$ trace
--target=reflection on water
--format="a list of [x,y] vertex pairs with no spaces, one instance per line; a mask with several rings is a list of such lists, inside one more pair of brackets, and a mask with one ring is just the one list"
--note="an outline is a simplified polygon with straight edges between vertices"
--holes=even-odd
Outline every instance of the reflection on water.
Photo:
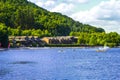
[[0,80],[119,80],[120,78],[120,53],[119,55],[120,49],[118,48],[112,48],[106,52],[101,52],[97,53],[94,48],[87,48],[82,49],[78,48],[47,48],[27,49],[21,48],[23,49],[12,49],[5,51],[0,51]]
[[12,64],[35,64],[37,62],[27,61],[17,61],[15,62],[10,63]]

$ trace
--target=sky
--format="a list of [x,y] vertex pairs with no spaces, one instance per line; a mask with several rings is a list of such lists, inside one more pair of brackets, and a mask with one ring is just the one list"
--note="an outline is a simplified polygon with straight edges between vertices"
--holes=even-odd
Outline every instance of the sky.
[[101,27],[101,28],[105,29],[106,32],[115,32],[120,33],[120,0],[28,0],[43,8],[47,9],[48,11],[55,12],[59,12],[72,18],[77,21],[81,22],[85,24],[89,24],[97,27]]

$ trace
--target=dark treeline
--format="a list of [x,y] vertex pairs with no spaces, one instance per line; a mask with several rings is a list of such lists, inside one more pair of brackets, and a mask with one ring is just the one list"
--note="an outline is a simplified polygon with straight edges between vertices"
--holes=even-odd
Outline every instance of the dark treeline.
[[7,27],[3,24],[0,23],[0,49],[2,47],[6,48],[8,45],[8,34]]
[[90,33],[76,32],[72,32],[71,31],[70,36],[74,36],[78,37],[78,43],[76,44],[81,44],[85,45],[83,44],[87,45],[96,46],[97,45],[98,46],[102,46],[106,45],[112,47],[119,46],[120,44],[120,35],[119,34],[115,32],[105,33],[106,32],[100,33],[94,33],[88,34]]

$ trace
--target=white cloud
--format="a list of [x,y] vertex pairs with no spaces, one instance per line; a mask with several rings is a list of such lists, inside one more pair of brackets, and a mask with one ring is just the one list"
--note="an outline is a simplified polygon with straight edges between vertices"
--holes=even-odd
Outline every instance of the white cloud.
[[55,5],[55,1],[50,0],[46,2],[45,5],[46,6],[51,6]]
[[64,1],[56,0],[37,0],[39,1],[35,0],[37,1],[33,0],[34,1],[35,1],[37,5],[46,9],[52,12],[59,12],[65,15],[68,15],[69,16],[74,13],[75,9],[75,7],[76,7],[80,4],[78,3],[82,4],[86,3],[90,0],[75,0],[77,1],[73,0],[62,0]]
[[37,2],[36,4],[41,7],[43,7],[44,4],[41,2]]
[[46,9],[50,9],[55,6],[55,1],[53,0],[49,0],[45,1],[41,0],[42,1],[36,2],[37,5]]
[[37,5],[46,9],[52,12],[59,12],[65,15],[71,15],[74,11],[74,4],[66,2],[62,3],[57,0],[48,0],[44,1],[46,0],[42,0],[38,2],[36,2]]
[[74,3],[82,3],[80,4],[88,3],[90,1],[88,0],[66,0],[66,1]]
[[120,20],[120,0],[112,0],[108,1],[103,1],[98,5],[87,11],[81,11],[72,15],[71,17],[74,18],[74,19],[79,21],[85,23],[93,25],[102,27],[108,32],[112,31],[116,31],[116,32],[120,33],[120,25],[119,27],[120,23],[119,24]]
[[67,15],[71,14],[74,7],[74,6],[75,5],[71,4],[62,3],[60,4],[51,10],[53,12],[60,12]]
[[79,3],[87,3],[89,1],[87,0],[78,0]]

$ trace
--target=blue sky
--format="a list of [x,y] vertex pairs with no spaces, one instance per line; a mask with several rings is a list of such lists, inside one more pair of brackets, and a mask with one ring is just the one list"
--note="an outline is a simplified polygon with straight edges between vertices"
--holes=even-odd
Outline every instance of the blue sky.
[[72,18],[77,21],[87,24],[89,24],[95,26],[104,28],[106,31],[107,32],[116,32],[120,33],[120,0],[28,0],[38,5],[39,6],[44,8],[52,12],[59,12]]

